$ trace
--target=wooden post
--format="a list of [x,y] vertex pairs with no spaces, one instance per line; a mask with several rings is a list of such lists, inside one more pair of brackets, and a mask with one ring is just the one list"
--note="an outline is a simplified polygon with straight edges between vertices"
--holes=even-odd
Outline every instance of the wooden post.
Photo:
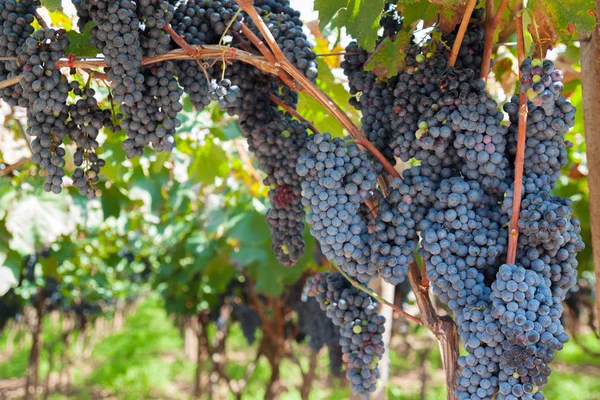
[[[596,293],[600,293],[600,157],[596,157],[600,151],[600,32],[598,24],[594,29],[590,40],[581,41],[581,76],[583,95],[583,106],[588,173],[589,196],[593,254],[596,282]],[[598,326],[600,326],[600,296],[596,296],[596,315],[598,319]],[[600,12],[600,2],[596,2],[596,17]]]

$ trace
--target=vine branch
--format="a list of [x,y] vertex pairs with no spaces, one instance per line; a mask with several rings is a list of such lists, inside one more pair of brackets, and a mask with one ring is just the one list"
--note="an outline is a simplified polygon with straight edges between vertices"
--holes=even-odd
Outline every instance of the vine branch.
[[494,38],[495,32],[501,20],[502,15],[509,0],[502,0],[497,10],[494,14],[494,0],[486,0],[486,7],[485,37],[480,76],[485,81],[487,81],[491,65],[491,60],[494,44]]
[[383,298],[378,294],[372,290],[364,286],[350,277],[339,267],[336,264],[332,263],[335,268],[356,288],[368,294],[379,302],[388,306],[393,309],[395,313],[400,315],[422,326],[424,325],[422,320],[410,314],[405,311],[401,308],[389,302]]
[[0,170],[0,177],[5,176],[11,173],[23,165],[31,161],[31,157],[27,157],[21,159],[14,163],[10,165],[8,165],[3,169]]
[[[513,204],[509,235],[507,263],[511,264],[515,263],[519,231],[519,226],[518,226],[522,194],[522,189],[523,171],[525,147],[528,109],[526,93],[520,91],[519,96],[519,109],[518,132],[517,146],[515,164],[515,176],[513,188]],[[517,0],[516,9],[516,35],[518,44],[517,48],[519,68],[519,81],[522,75],[520,67],[525,58],[525,54],[522,13],[523,11],[523,0]]]
[[356,144],[362,146],[381,163],[390,176],[401,179],[400,175],[383,155],[368,139],[364,138],[356,139]]
[[477,3],[477,0],[469,0],[466,8],[455,40],[452,48],[448,63],[449,68],[455,65],[460,48],[469,24],[472,13]]
[[311,131],[316,134],[319,134],[320,132],[314,125],[313,123],[299,114],[297,110],[294,109],[288,105],[281,99],[275,95],[271,93],[270,99],[273,103],[280,107],[287,113],[291,115],[300,121],[306,124]]

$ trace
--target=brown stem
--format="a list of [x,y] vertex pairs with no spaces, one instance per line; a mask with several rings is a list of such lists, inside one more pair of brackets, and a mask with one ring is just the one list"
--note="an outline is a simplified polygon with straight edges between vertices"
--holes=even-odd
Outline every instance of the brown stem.
[[276,62],[275,57],[273,54],[261,39],[256,35],[252,31],[244,22],[240,23],[241,28],[241,32],[250,40],[259,51],[269,62],[274,63]]
[[316,134],[319,134],[320,132],[314,125],[313,123],[305,118],[301,115],[294,109],[288,105],[281,99],[273,94],[270,95],[270,100],[278,106],[284,109],[285,112],[291,115],[300,121],[306,124],[311,131]]
[[325,109],[331,113],[334,118],[340,122],[349,133],[353,139],[359,139],[363,137],[363,135],[359,128],[355,126],[351,120],[343,110],[326,94],[322,91],[299,71],[286,59],[282,64],[281,67],[293,77],[299,84],[298,90],[308,94],[320,103]]
[[253,6],[252,0],[236,0],[238,4],[249,16],[258,28],[275,56],[277,62],[274,66],[280,67],[299,83],[298,90],[307,93],[316,100],[334,116],[348,131],[355,140],[363,137],[362,133],[353,123],[343,110],[327,95],[308,79],[289,62],[277,45],[275,40],[268,28]]
[[47,30],[49,29],[49,25],[39,13],[36,9],[34,15],[37,21],[42,28],[42,29]]
[[185,41],[182,36],[178,35],[174,30],[170,24],[171,23],[167,23],[164,28],[165,32],[167,32],[175,42],[180,47],[189,55],[196,55],[198,48],[192,46]]
[[374,216],[372,217],[377,217],[377,208],[370,199],[366,199],[365,202],[365,203],[369,209],[370,213]]
[[253,0],[235,0],[238,4],[248,15],[256,25],[263,37],[266,41],[274,56],[277,61],[283,64],[285,62],[289,62],[277,44],[272,34],[254,7]]
[[401,308],[383,298],[377,293],[365,287],[353,279],[349,276],[340,268],[335,264],[331,263],[335,268],[357,289],[366,293],[377,300],[379,303],[387,305],[395,311],[396,317],[403,316],[408,319],[420,325],[425,326],[422,320],[408,313]]
[[[517,146],[515,162],[515,175],[513,189],[514,190],[512,213],[510,225],[507,260],[508,265],[515,263],[519,231],[518,226],[521,202],[524,158],[526,137],[528,107],[527,102],[527,95],[521,91],[519,95],[519,110],[518,133]],[[525,52],[522,14],[523,0],[517,0],[516,11],[516,27],[518,62],[519,68],[525,58]],[[519,72],[519,81],[523,73]]]
[[16,162],[16,163],[9,165],[7,165],[4,169],[0,170],[0,177],[4,176],[9,174],[23,165],[31,161],[31,157],[26,157],[28,158],[23,158]]
[[461,45],[468,27],[472,13],[476,5],[477,0],[469,0],[466,8],[464,12],[460,27],[453,45],[449,59],[448,64],[449,67],[453,67],[455,65],[458,54],[460,50]]
[[[43,299],[38,299],[34,306],[34,314],[31,325],[32,342],[28,364],[26,373],[25,392],[25,400],[32,400],[37,398],[37,391],[39,371],[40,356],[42,345],[42,340],[41,336],[42,332],[43,304]],[[41,293],[38,291],[38,297],[41,297]]]
[[400,174],[398,173],[378,149],[366,138],[361,138],[356,140],[357,144],[364,147],[382,164],[384,168],[388,173],[391,176],[395,178],[401,178]]
[[491,61],[494,44],[494,37],[495,31],[499,25],[502,15],[507,4],[508,0],[501,0],[501,2],[496,13],[494,15],[494,0],[487,0],[486,5],[485,37],[480,76],[482,79],[487,80],[490,71]]
[[258,296],[256,294],[254,284],[252,280],[248,280],[249,284],[248,299],[251,305],[258,314],[260,318],[262,323],[262,327],[265,332],[266,333],[273,338],[277,338],[275,332],[272,328],[270,321],[265,314],[263,308],[259,302]]
[[[590,207],[589,205],[591,228],[591,245],[593,252],[594,261],[595,285],[596,293],[600,293],[600,159],[595,156],[600,153],[600,82],[597,78],[600,71],[600,24],[596,24],[589,41],[582,43],[581,48],[581,60],[583,103],[582,101],[586,143],[587,164],[589,169],[588,178]],[[595,295],[596,307],[595,314],[598,328],[600,328],[600,296]],[[600,15],[600,2],[596,2],[595,14],[597,22]],[[594,320],[592,311],[590,321]],[[590,329],[596,333],[595,328]]]
[[440,343],[442,354],[442,363],[446,381],[447,397],[448,400],[455,400],[456,396],[454,390],[456,386],[457,370],[457,362],[459,355],[458,334],[456,326],[454,322],[450,316],[438,316],[434,306],[429,296],[429,292],[427,287],[421,285],[422,280],[421,273],[417,264],[413,262],[409,266],[410,270],[409,277],[409,281],[416,299],[417,305],[421,312],[421,320],[424,326],[430,330],[436,337]]
[[424,259],[422,263],[423,265],[423,271],[422,275],[421,284],[423,287],[429,288],[430,282],[427,273],[427,265],[425,260]]
[[[226,60],[235,60],[252,65],[265,72],[277,75],[281,73],[281,68],[269,62],[263,57],[237,49],[233,52],[228,53],[222,46],[212,45],[207,45],[203,46],[192,46],[195,50],[193,56],[182,49],[173,50],[163,55],[155,57],[150,57],[142,59],[143,66],[161,62],[176,60],[209,59],[207,60],[216,59],[221,60],[225,57]],[[75,57],[70,61],[65,59],[61,60],[56,63],[57,68],[82,68],[87,69],[108,67],[103,58],[93,58]],[[0,89],[8,87],[19,83],[21,75],[19,75],[0,82]]]

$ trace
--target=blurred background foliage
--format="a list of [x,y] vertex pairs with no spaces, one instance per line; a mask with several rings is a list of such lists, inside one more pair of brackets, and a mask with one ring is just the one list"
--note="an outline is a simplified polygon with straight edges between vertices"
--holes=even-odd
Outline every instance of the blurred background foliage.
[[[261,306],[267,320],[296,318],[288,306],[282,305],[291,286],[305,278],[309,272],[327,267],[306,230],[307,254],[292,268],[281,267],[270,250],[271,240],[265,218],[268,189],[261,184],[262,177],[234,119],[212,107],[198,114],[186,98],[175,152],[161,155],[146,149],[143,157],[128,161],[120,146],[125,133],[103,135],[100,141],[106,163],[100,185],[104,195],[90,202],[70,186],[59,196],[42,192],[43,179],[30,160],[29,142],[24,132],[25,111],[0,104],[0,293],[0,314],[16,310],[16,318],[0,326],[0,399],[21,397],[32,344],[30,313],[43,301],[39,386],[48,385],[47,398],[120,398],[189,398],[193,393],[210,398],[233,398],[232,382],[247,381],[242,399],[262,399],[273,375],[273,355],[255,360],[264,340],[272,340],[266,330],[259,329],[255,343],[248,344],[238,324],[209,317],[210,312],[222,308],[224,292],[230,293],[232,284],[245,287]],[[571,198],[587,247],[580,255],[580,291],[568,298],[566,317],[573,339],[557,357],[556,370],[545,392],[549,399],[600,399],[600,345],[593,326],[593,271],[583,116],[579,114],[568,139],[574,143],[555,194]],[[389,397],[396,399],[438,399],[445,396],[437,346],[428,333],[396,320],[392,342]],[[328,368],[329,356],[325,349],[313,357],[301,335],[281,331],[283,340],[291,339],[277,364],[286,390],[281,399],[301,399],[299,388],[309,380],[312,386],[311,399],[348,399],[347,383]],[[356,122],[360,118],[348,103],[349,96],[340,69],[341,56],[320,57],[318,85]],[[510,45],[500,45],[489,87],[500,103],[516,90],[516,48]],[[565,73],[566,94],[579,110],[582,102],[578,46],[575,41],[554,50],[551,56]],[[316,22],[307,23],[319,54],[341,52],[349,37],[333,25],[320,29]],[[315,101],[301,94],[298,112],[321,129],[343,137],[342,126]],[[409,309],[414,306],[412,296],[400,287],[396,299]],[[212,359],[198,358],[194,349],[203,338]],[[52,12],[49,16],[57,26],[66,23],[63,12]],[[104,100],[108,95],[105,85],[91,83]],[[311,2],[294,1],[292,5],[312,10]],[[319,377],[310,381],[312,362],[318,366]],[[202,318],[210,318],[204,331],[198,325]],[[67,169],[73,169],[72,153],[67,155]],[[225,357],[221,365],[214,355]]]

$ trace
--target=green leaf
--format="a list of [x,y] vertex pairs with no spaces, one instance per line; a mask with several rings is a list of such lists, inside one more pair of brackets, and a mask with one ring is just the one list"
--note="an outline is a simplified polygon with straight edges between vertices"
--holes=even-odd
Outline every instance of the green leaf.
[[72,28],[72,21],[61,9],[56,11],[49,11],[50,20],[53,26],[59,26],[64,29],[68,31],[67,35],[69,34]]
[[319,15],[321,30],[324,30],[325,26],[332,22],[339,28],[345,27],[348,33],[357,40],[358,44],[366,50],[371,51],[374,49],[377,38],[377,32],[379,28],[379,20],[384,7],[385,0],[316,0],[314,6],[315,10],[319,11]]
[[532,34],[528,31],[528,27],[532,22],[531,14],[527,10],[523,10],[522,13],[523,23],[523,27],[524,45],[525,55],[532,55],[533,39]]
[[235,276],[235,269],[226,257],[222,256],[217,256],[210,261],[206,266],[204,272],[203,277],[209,284],[210,288],[218,292],[223,292],[227,287],[229,283]]
[[78,32],[74,30],[70,30],[66,33],[69,39],[69,46],[65,50],[65,54],[68,55],[73,54],[78,56],[91,57],[95,56],[101,52],[89,43],[90,33],[90,28],[94,25],[91,21],[86,24],[82,33],[78,33]]
[[62,235],[70,233],[75,229],[75,221],[70,209],[70,198],[66,195],[57,195],[41,192],[24,197],[16,206],[7,212],[6,225],[8,231],[12,233],[11,247],[25,254],[30,254],[52,243]]
[[591,32],[595,25],[595,0],[556,0],[550,1],[534,0],[530,0],[527,6],[536,12],[536,21],[539,15],[546,15],[554,26],[560,37],[563,41],[567,41],[572,38],[575,34],[587,33]]
[[48,11],[57,11],[62,10],[61,0],[42,0],[41,3]]
[[403,25],[407,30],[411,30],[415,28],[418,22],[422,20],[426,26],[436,24],[443,33],[450,33],[461,20],[467,2],[463,2],[452,0],[404,0],[398,2],[397,8],[403,18]]
[[102,207],[104,218],[114,217],[117,218],[120,214],[121,210],[130,200],[124,195],[120,189],[120,186],[116,184],[112,184],[110,187],[103,190],[103,194],[100,199]]
[[395,75],[405,67],[405,54],[404,52],[410,43],[411,39],[410,35],[398,35],[394,41],[388,38],[384,39],[377,47],[375,51],[365,65],[365,70],[371,71],[380,78],[387,78]]
[[[344,128],[336,118],[326,111],[320,103],[310,96],[300,91],[299,96],[298,113],[314,123],[317,128],[323,132],[328,132],[337,137],[343,137]],[[348,92],[341,83],[337,82],[330,68],[322,58],[318,60],[319,75],[317,79],[317,86],[331,97],[350,117],[354,112],[349,105],[349,100],[350,96]]]
[[229,238],[237,239],[244,245],[253,245],[255,246],[265,242],[270,238],[270,233],[264,215],[261,214],[255,211],[249,211],[244,213],[239,221],[231,228],[227,234]]
[[241,131],[238,124],[235,122],[233,122],[223,126],[223,130],[224,136],[226,140],[231,140],[242,136],[242,132]]
[[[0,269],[4,268],[8,268],[13,276],[18,280],[21,274],[21,270],[23,262],[23,257],[17,252],[13,250],[3,251],[0,250]],[[0,296],[4,293],[0,292]],[[0,278],[0,282],[3,280]]]
[[193,161],[188,170],[189,176],[193,181],[208,184],[212,184],[217,177],[225,177],[229,170],[227,160],[227,155],[223,149],[214,142],[212,138],[207,138],[205,145],[199,148],[196,153]]
[[437,20],[438,12],[439,11],[437,6],[426,0],[405,0],[399,2],[397,8],[403,18],[403,28],[412,29],[416,26],[418,22],[422,20],[426,23],[434,22]]

